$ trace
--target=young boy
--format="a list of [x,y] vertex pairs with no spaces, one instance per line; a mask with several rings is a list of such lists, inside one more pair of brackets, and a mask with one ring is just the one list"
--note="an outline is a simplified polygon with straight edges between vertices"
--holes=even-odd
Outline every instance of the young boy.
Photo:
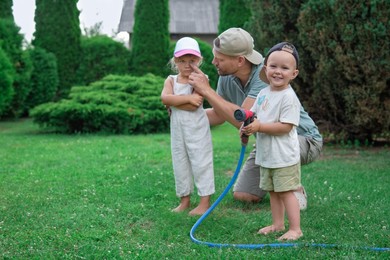
[[298,63],[299,59],[297,50],[291,43],[283,42],[272,47],[267,54],[259,77],[270,85],[260,91],[251,110],[256,113],[257,119],[249,125],[241,129],[241,133],[249,135],[256,133],[256,164],[260,165],[261,179],[260,188],[269,192],[273,224],[262,228],[257,232],[264,235],[285,230],[284,215],[286,210],[290,229],[277,240],[298,240],[303,234],[300,227],[300,209],[298,201],[293,192],[301,187],[300,156],[299,142],[296,128],[299,124],[300,112],[300,102],[289,83],[298,75]]

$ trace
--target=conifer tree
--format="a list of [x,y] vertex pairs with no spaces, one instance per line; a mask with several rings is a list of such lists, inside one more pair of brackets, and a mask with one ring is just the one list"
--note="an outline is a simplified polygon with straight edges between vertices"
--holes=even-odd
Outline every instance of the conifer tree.
[[56,56],[57,60],[59,80],[59,88],[57,94],[57,98],[65,97],[76,80],[76,72],[79,65],[79,61],[81,53],[81,43],[80,45],[81,32],[79,24],[79,11],[77,8],[77,0],[57,1],[59,0],[36,0],[35,21],[36,30],[34,33],[34,38],[32,42],[34,46],[43,48],[47,51],[52,53]]
[[219,33],[221,33],[228,29],[232,27],[239,27],[243,28],[245,24],[251,16],[251,12],[247,5],[247,0],[220,0],[220,7],[219,5],[220,15],[218,29]]
[[166,65],[170,57],[168,52],[169,46],[169,13],[168,0],[138,0],[136,3],[134,18],[135,20],[132,41],[132,47],[131,70],[134,75],[142,75],[147,73],[151,73],[165,77],[168,72],[167,65]]
[[3,19],[10,19],[14,20],[13,16],[12,7],[12,0],[1,0],[0,3],[0,18]]

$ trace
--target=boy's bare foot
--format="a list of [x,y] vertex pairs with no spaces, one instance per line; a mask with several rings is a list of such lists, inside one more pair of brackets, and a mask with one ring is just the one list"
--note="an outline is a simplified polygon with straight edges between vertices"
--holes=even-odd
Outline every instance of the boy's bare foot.
[[278,227],[273,226],[275,225],[271,225],[260,229],[258,232],[258,234],[266,235],[274,232],[282,231],[286,228],[284,226]]
[[288,232],[287,232],[279,238],[278,239],[279,241],[288,240],[296,240],[303,236],[303,233],[300,231],[289,230]]
[[198,206],[189,212],[189,215],[193,216],[198,215],[202,215],[208,210],[209,206],[204,206],[200,205]]

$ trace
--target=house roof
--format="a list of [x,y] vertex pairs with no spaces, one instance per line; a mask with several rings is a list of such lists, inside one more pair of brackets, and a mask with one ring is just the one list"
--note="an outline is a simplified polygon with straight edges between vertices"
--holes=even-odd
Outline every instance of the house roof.
[[[171,34],[218,34],[219,9],[219,0],[169,0],[170,16],[169,30]],[[135,4],[136,0],[124,0],[120,21],[118,28],[118,32],[125,31],[131,33],[133,32]]]

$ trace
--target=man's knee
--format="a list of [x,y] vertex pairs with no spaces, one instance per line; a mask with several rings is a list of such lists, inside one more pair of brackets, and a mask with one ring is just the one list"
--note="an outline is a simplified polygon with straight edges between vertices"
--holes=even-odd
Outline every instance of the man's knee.
[[234,192],[233,194],[233,198],[236,200],[246,202],[250,202],[255,203],[260,202],[262,198],[259,197],[255,195],[249,193],[243,192]]

